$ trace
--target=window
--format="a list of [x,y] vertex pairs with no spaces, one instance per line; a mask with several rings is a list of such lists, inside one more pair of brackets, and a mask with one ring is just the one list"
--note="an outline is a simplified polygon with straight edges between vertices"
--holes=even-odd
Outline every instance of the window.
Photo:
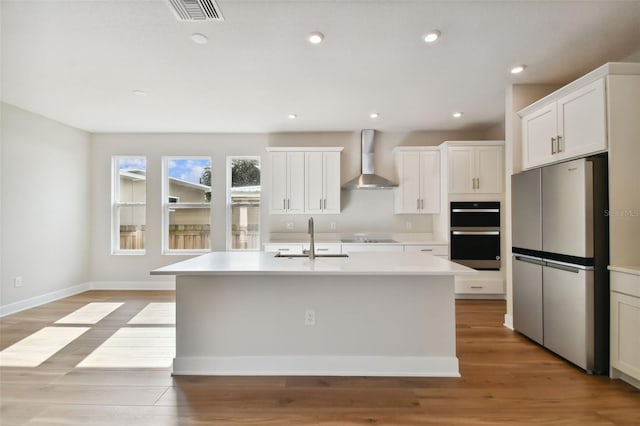
[[136,157],[114,156],[112,162],[112,254],[145,254],[146,186],[146,157]]
[[210,206],[211,196],[211,159],[207,157],[163,157],[163,253],[199,253],[209,251],[211,246],[211,210]]
[[260,198],[261,194],[260,179],[260,157],[227,157],[227,249],[234,250],[260,250]]

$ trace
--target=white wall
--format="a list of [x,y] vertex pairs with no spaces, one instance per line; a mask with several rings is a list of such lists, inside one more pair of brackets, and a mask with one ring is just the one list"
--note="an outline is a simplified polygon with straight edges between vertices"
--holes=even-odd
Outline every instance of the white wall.
[[[1,264],[0,307],[67,289],[89,281],[89,253],[91,236],[90,217],[90,193],[91,187],[89,166],[91,146],[89,133],[62,124],[2,102],[1,152]],[[13,279],[17,276],[23,276],[23,287],[14,288]]]
[[[161,254],[161,156],[197,155],[212,156],[212,250],[226,250],[226,224],[226,156],[258,156],[262,157],[263,182],[268,182],[267,146],[342,146],[341,179],[343,183],[360,174],[360,132],[348,132],[261,134],[94,134],[91,167],[93,175],[92,212],[93,235],[91,251],[91,281],[103,282],[132,281],[136,282],[165,280],[172,281],[172,277],[151,277],[148,271],[183,259],[188,256]],[[110,255],[110,165],[112,155],[138,155],[147,157],[147,199],[146,256]],[[393,191],[342,191],[342,211],[340,215],[316,215],[316,232],[330,232],[330,222],[336,222],[337,228],[334,232],[406,232],[406,221],[412,221],[412,232],[431,232],[431,215],[394,215],[393,210]],[[376,133],[376,171],[387,178],[394,179],[392,148],[398,145],[437,145],[446,140],[462,140],[485,139],[484,131],[451,132]],[[267,241],[270,232],[305,232],[308,215],[269,215],[268,207],[269,190],[263,186],[261,221],[262,240]],[[286,222],[294,222],[294,230],[286,229]]]

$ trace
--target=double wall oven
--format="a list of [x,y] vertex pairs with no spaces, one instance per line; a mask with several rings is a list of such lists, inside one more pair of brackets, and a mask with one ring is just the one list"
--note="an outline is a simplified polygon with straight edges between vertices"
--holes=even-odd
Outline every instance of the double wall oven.
[[451,261],[479,270],[500,270],[500,202],[450,202],[450,233]]

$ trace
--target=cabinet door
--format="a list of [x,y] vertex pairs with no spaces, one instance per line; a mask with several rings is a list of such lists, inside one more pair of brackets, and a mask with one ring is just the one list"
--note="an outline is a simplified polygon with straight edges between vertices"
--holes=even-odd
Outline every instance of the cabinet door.
[[474,192],[474,187],[473,182],[475,177],[473,173],[475,152],[473,147],[450,147],[448,150],[448,185],[449,193],[454,193],[461,194]]
[[529,168],[556,161],[557,145],[557,112],[556,103],[553,103],[522,118],[522,156],[523,168]]
[[503,193],[503,187],[504,166],[503,155],[503,146],[481,146],[476,148],[476,152],[475,171],[474,175],[477,179],[476,184],[476,192],[483,193]]
[[399,186],[396,190],[396,200],[395,213],[406,213],[415,214],[419,213],[420,201],[420,166],[421,158],[419,151],[408,151],[398,153],[397,162]]
[[324,213],[331,214],[340,214],[340,152],[325,152],[323,155],[323,196],[324,194],[323,207]]
[[287,152],[287,185],[288,199],[287,203],[288,213],[304,213],[305,193],[305,159],[304,152]]
[[270,207],[271,213],[285,213],[287,209],[286,207],[287,201],[287,152],[270,152],[271,180],[271,194]]
[[606,109],[605,88],[604,79],[600,79],[569,95],[558,100],[558,135],[560,135],[559,150],[559,156],[563,159],[586,155],[607,149]]
[[324,173],[323,160],[323,152],[304,152],[305,160],[306,197],[305,206],[305,212],[314,214],[321,213],[323,209],[324,193],[324,181],[323,177]]
[[635,297],[615,292],[611,292],[611,366],[628,375],[640,381],[640,341],[640,334],[638,331],[640,328],[640,298]]
[[428,214],[435,213],[440,213],[440,156],[438,151],[426,151],[420,153],[420,213],[424,213]]

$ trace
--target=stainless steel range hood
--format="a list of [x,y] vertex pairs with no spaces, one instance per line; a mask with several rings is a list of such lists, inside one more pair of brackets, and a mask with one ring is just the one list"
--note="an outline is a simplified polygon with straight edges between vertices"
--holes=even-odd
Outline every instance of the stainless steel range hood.
[[364,129],[361,133],[361,174],[357,177],[345,183],[342,188],[346,190],[367,189],[391,189],[398,186],[398,185],[382,177],[375,174],[374,169],[374,137],[375,131],[372,129]]

